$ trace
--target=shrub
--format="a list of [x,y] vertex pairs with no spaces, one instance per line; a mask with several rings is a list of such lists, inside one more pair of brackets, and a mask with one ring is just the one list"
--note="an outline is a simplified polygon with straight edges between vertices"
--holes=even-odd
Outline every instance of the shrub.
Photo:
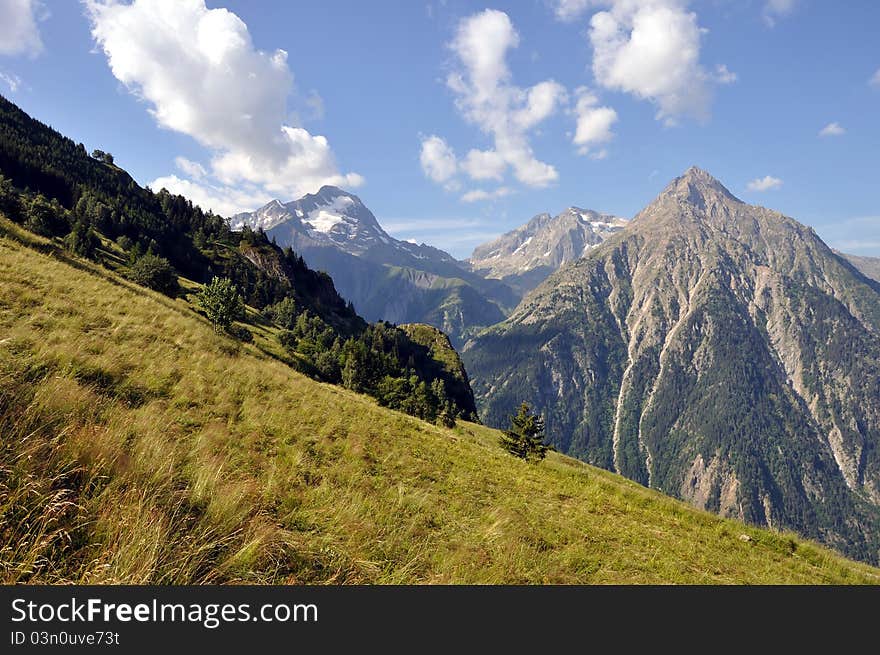
[[25,226],[34,233],[48,237],[63,234],[66,227],[66,222],[62,217],[63,209],[59,205],[51,203],[42,195],[37,195],[28,205],[25,214]]
[[201,290],[196,298],[197,303],[204,311],[207,317],[211,322],[216,332],[228,330],[234,320],[238,319],[244,312],[244,306],[240,294],[231,279],[215,277],[212,281]]
[[65,237],[64,242],[66,248],[70,251],[83,257],[90,258],[94,256],[96,250],[101,244],[100,240],[94,232],[88,225],[81,221],[77,221],[74,225],[72,231]]
[[129,275],[130,279],[141,285],[171,296],[175,295],[179,289],[176,272],[167,259],[149,253],[139,257],[131,267]]
[[120,235],[116,240],[116,244],[125,251],[129,251],[133,247],[134,243],[129,237],[125,235]]

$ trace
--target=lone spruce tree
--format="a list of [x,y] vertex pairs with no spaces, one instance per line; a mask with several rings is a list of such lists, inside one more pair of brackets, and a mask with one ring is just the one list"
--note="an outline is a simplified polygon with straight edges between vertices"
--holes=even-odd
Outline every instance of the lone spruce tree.
[[516,415],[511,416],[511,427],[503,432],[500,441],[502,445],[507,451],[516,456],[531,462],[538,462],[543,459],[550,447],[544,443],[544,421],[540,415],[532,413],[529,404],[523,400]]

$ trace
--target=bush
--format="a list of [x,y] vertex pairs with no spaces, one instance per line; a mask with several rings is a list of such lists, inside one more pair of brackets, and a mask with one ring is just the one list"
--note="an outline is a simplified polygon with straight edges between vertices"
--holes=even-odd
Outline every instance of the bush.
[[116,243],[119,247],[125,251],[129,251],[133,247],[134,243],[129,237],[125,235],[121,235],[116,239]]
[[290,330],[283,330],[278,333],[278,340],[283,347],[290,350],[295,350],[297,345],[298,340],[296,334]]
[[228,330],[233,321],[241,317],[244,312],[244,304],[236,287],[231,279],[215,277],[212,281],[201,290],[196,298],[198,305],[204,310],[207,317],[214,327],[216,332]]
[[63,217],[63,208],[56,203],[51,203],[43,195],[37,195],[29,204],[25,213],[25,226],[31,231],[42,236],[49,237],[63,234],[66,230],[67,224]]
[[162,257],[148,253],[138,258],[130,269],[129,278],[141,285],[171,296],[175,295],[179,290],[176,272],[168,260]]
[[100,240],[94,232],[88,225],[81,221],[77,221],[74,225],[72,231],[65,237],[64,242],[65,246],[69,251],[86,258],[92,258],[96,250],[101,244]]
[[293,298],[287,297],[281,301],[265,308],[264,315],[278,325],[284,329],[291,330],[296,326],[297,318],[300,312]]

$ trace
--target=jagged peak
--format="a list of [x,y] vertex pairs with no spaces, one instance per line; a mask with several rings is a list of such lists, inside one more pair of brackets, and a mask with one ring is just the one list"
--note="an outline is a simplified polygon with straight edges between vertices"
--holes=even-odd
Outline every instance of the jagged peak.
[[717,179],[703,169],[693,166],[685,171],[682,175],[673,179],[660,194],[655,202],[671,199],[677,202],[683,202],[704,210],[708,205],[720,202],[728,202],[743,203],[737,198]]
[[304,197],[312,196],[314,197],[329,198],[346,197],[355,201],[359,204],[363,204],[357,196],[341,188],[331,185],[322,185],[316,193],[312,194],[308,194]]

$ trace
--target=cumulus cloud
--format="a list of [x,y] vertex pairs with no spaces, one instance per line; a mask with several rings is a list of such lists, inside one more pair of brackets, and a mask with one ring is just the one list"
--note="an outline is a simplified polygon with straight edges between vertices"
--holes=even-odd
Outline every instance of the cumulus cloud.
[[[613,124],[619,119],[617,113],[613,108],[605,106],[598,106],[598,98],[584,86],[576,90],[577,100],[574,112],[577,118],[576,130],[572,142],[579,147],[578,152],[583,155],[588,154],[592,146],[609,142],[614,136],[612,129]],[[595,159],[602,159],[607,155],[607,151],[603,149],[590,155]]]
[[147,184],[155,193],[164,188],[172,193],[184,196],[203,209],[209,209],[222,216],[228,217],[243,211],[249,211],[257,207],[264,205],[273,199],[273,195],[258,187],[249,186],[241,187],[231,187],[216,183],[208,179],[200,179],[196,181],[171,174],[166,176],[162,176]]
[[452,149],[444,139],[436,135],[432,135],[422,139],[420,158],[420,163],[423,171],[428,178],[438,183],[447,183],[455,176],[458,170],[457,159]]
[[499,153],[493,150],[484,151],[473,149],[470,150],[462,163],[462,168],[473,180],[501,180],[507,167],[507,163]]
[[461,196],[461,201],[469,203],[480,201],[492,200],[504,197],[510,195],[514,191],[508,187],[500,187],[492,191],[488,191],[481,189],[476,189],[466,193]]
[[880,69],[878,69],[870,79],[869,82],[870,85],[880,88]]
[[710,85],[711,77],[700,64],[701,37],[704,31],[698,24],[696,14],[687,10],[685,0],[616,0],[607,11],[596,12],[590,20],[589,37],[594,53],[592,68],[596,82],[607,88],[626,92],[655,104],[658,108],[657,117],[671,125],[680,115],[690,115],[700,119],[707,119],[711,96]]
[[[271,197],[293,198],[327,184],[355,187],[364,181],[357,173],[340,174],[327,138],[287,124],[287,99],[294,85],[286,51],[265,52],[254,47],[246,24],[237,15],[225,9],[207,9],[204,0],[137,0],[127,5],[115,0],[84,0],[92,26],[92,35],[106,55],[112,74],[145,103],[160,126],[189,135],[211,151],[210,174],[216,183],[202,188],[201,195],[213,198],[210,208],[220,211],[252,209]],[[159,179],[153,184],[174,185],[180,190],[182,181],[174,175]],[[198,195],[195,182],[188,180],[190,195]],[[192,171],[179,166],[186,174],[196,178]]]
[[839,123],[835,122],[831,122],[821,129],[818,134],[822,137],[836,136],[840,136],[845,134],[846,130]]
[[1,0],[0,5],[0,55],[22,55],[35,56],[44,50],[38,27],[38,22],[44,15],[44,10],[41,3],[37,0]]
[[552,80],[544,80],[527,89],[514,85],[507,63],[508,51],[519,46],[519,36],[506,13],[495,10],[485,10],[462,20],[449,47],[455,56],[457,67],[447,78],[447,84],[454,94],[457,108],[466,121],[476,126],[492,139],[492,147],[487,149],[471,149],[460,161],[440,137],[431,137],[422,143],[422,166],[429,178],[446,185],[457,171],[474,180],[502,180],[509,171],[521,183],[538,188],[547,186],[559,177],[553,165],[537,160],[529,141],[529,132],[558,111],[567,101],[566,88]]
[[783,184],[783,180],[772,176],[768,175],[762,178],[757,178],[751,181],[747,185],[747,191],[761,192],[780,188]]
[[778,20],[791,14],[794,10],[798,0],[767,0],[764,5],[762,13],[763,20],[767,26],[774,27]]

